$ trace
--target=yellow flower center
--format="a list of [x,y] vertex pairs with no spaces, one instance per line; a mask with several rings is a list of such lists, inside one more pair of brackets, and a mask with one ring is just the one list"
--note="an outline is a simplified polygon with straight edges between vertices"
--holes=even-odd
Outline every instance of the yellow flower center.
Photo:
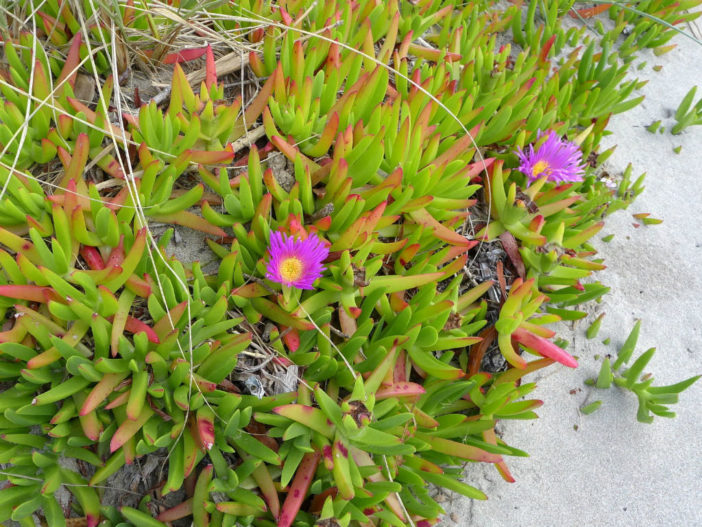
[[550,174],[550,167],[548,162],[544,160],[539,160],[534,166],[532,172],[532,177],[536,177],[540,175],[545,172],[546,174]]
[[283,260],[280,265],[280,274],[283,279],[288,282],[293,282],[297,280],[302,276],[303,268],[303,264],[301,260],[295,257],[288,257]]

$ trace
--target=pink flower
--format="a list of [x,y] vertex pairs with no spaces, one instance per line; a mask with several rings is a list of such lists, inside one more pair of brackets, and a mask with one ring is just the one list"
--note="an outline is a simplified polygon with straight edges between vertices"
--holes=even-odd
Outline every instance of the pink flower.
[[563,140],[553,131],[549,131],[545,134],[541,132],[537,133],[539,139],[545,135],[549,138],[535,151],[533,145],[529,145],[527,152],[518,149],[517,153],[521,162],[518,169],[529,177],[529,183],[546,176],[551,182],[581,181],[584,174],[584,166],[582,162],[582,154],[578,146],[571,142]]
[[292,236],[278,231],[271,233],[269,250],[270,258],[267,267],[266,279],[300,289],[313,289],[313,282],[320,277],[325,268],[322,264],[323,260],[327,258],[329,251],[315,234],[310,234],[306,240],[297,240]]

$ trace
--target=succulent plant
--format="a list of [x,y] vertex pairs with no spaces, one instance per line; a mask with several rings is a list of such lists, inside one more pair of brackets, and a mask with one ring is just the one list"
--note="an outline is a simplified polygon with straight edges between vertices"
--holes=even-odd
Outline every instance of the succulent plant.
[[702,98],[693,105],[694,98],[696,91],[696,87],[693,87],[686,95],[681,102],[675,114],[676,124],[671,128],[671,133],[675,134],[679,134],[686,128],[690,126],[702,124]]
[[[487,496],[462,480],[465,462],[493,463],[505,481],[513,481],[505,457],[527,454],[501,441],[494,428],[500,419],[535,419],[540,400],[523,399],[536,387],[522,378],[556,362],[575,368],[576,360],[558,345],[546,323],[586,316],[572,308],[607,293],[604,284],[583,280],[604,266],[588,241],[602,229],[604,216],[629,204],[643,188],[643,176],[632,182],[630,167],[612,189],[596,169],[612,152],[597,150],[610,116],[637,105],[639,80],[628,80],[610,42],[624,30],[621,22],[600,41],[558,23],[574,2],[537,3],[500,7],[491,2],[284,1],[274,5],[258,0],[202,6],[184,0],[154,9],[130,0],[118,7],[23,1],[17,7],[31,14],[24,23],[5,24],[0,106],[0,378],[0,459],[8,485],[0,490],[0,517],[29,525],[38,514],[50,525],[67,524],[59,487],[73,494],[75,512],[89,525],[163,525],[192,517],[193,525],[433,525],[444,511],[428,490],[428,483],[480,500]],[[545,132],[568,139],[571,151],[586,160],[582,179],[563,183],[520,173],[518,152]],[[663,406],[694,380],[663,389],[638,380],[647,353],[614,381],[637,392],[645,411],[668,415]],[[127,105],[123,85],[133,73],[132,65],[151,71],[175,65],[164,93],[143,104],[137,92]],[[116,504],[103,493],[139,458],[154,461],[148,484]],[[171,251],[181,229],[196,231],[216,259],[215,265],[178,259]],[[102,82],[93,99],[80,101],[73,90],[83,69]],[[212,36],[220,32],[246,43],[248,50],[231,52]],[[640,45],[658,44],[669,35],[639,29]],[[258,92],[245,98],[245,74],[253,77]],[[515,46],[496,44],[511,28]],[[487,368],[485,360],[502,354],[498,368]],[[181,31],[185,18],[193,21],[193,33]],[[241,73],[226,64],[236,54]],[[158,239],[155,224],[168,228]]]
[[665,386],[652,386],[654,379],[650,373],[644,374],[644,370],[655,354],[655,348],[650,348],[638,357],[629,368],[625,368],[633,356],[639,336],[641,321],[638,320],[612,363],[609,356],[604,358],[597,379],[590,379],[585,382],[601,389],[611,388],[612,384],[630,391],[637,396],[639,405],[637,413],[637,421],[644,423],[652,423],[655,416],[672,418],[676,415],[666,406],[678,402],[679,394],[700,379],[701,375],[693,376],[680,382]]

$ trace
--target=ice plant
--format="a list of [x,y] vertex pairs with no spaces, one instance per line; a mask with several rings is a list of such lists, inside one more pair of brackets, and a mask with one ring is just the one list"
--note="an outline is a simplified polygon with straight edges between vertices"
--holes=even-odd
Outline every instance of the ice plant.
[[301,289],[313,289],[313,282],[320,277],[325,268],[322,264],[323,260],[327,257],[329,252],[316,235],[312,234],[305,240],[296,240],[293,236],[280,232],[275,232],[271,234],[269,253],[270,258],[267,268],[266,278],[290,287]]
[[[632,182],[630,166],[611,189],[603,176],[581,185],[560,183],[583,178],[584,158],[596,169],[614,149],[598,149],[611,115],[636,106],[644,96],[630,96],[643,82],[628,79],[627,65],[638,46],[659,47],[673,34],[627,12],[601,41],[556,23],[563,10],[549,9],[547,26],[535,2],[506,5],[497,24],[482,2],[421,2],[415,7],[374,0],[244,2],[256,16],[246,23],[236,3],[215,6],[218,29],[233,42],[254,44],[247,60],[261,87],[256,93],[229,88],[243,80],[241,56],[220,42],[209,47],[206,33],[175,34],[161,51],[150,50],[147,35],[171,34],[172,20],[157,12],[138,18],[132,2],[100,12],[130,29],[113,42],[100,26],[85,27],[95,10],[40,0],[24,0],[37,15],[4,28],[0,74],[0,381],[0,464],[13,466],[0,474],[0,524],[10,519],[24,526],[40,514],[48,526],[68,523],[59,487],[73,494],[71,508],[89,525],[162,525],[191,516],[193,526],[246,524],[291,526],[436,525],[444,511],[428,490],[435,485],[477,500],[487,496],[460,480],[464,461],[491,463],[508,482],[507,456],[521,453],[498,438],[494,428],[501,419],[532,419],[542,401],[523,399],[536,387],[526,376],[555,362],[574,367],[577,361],[557,345],[545,323],[586,317],[577,307],[601,297],[609,288],[584,278],[604,267],[587,242],[603,228],[603,216],[625,207],[643,190],[642,177]],[[629,337],[616,360],[604,362],[596,387],[617,385],[638,395],[641,420],[673,415],[667,408],[696,378],[657,388],[644,370],[654,351],[633,360],[634,337]],[[116,93],[134,51],[145,65],[174,64],[171,86],[143,103],[138,91],[121,105],[122,124],[111,122]],[[115,474],[123,480],[141,457],[148,466],[169,451],[167,471],[146,471],[144,489],[157,488],[156,495],[97,493]],[[178,251],[181,228],[196,229],[221,261],[216,273]],[[659,3],[642,2],[668,23],[692,20],[701,13],[684,13],[696,0],[662,13]],[[529,186],[509,178],[502,152],[518,148]],[[695,124],[699,114],[690,94],[676,115],[680,127]],[[509,26],[520,51],[494,44]],[[117,76],[101,50],[110,41],[117,51]],[[580,130],[570,143],[549,130]],[[170,227],[151,245],[153,222]],[[631,37],[613,47],[617,34],[635,24]],[[212,14],[203,3],[191,15],[208,21]],[[34,174],[55,173],[51,191]],[[173,507],[157,512],[153,507],[165,495]],[[565,62],[554,62],[566,44],[573,50]],[[204,67],[179,65],[203,54]],[[416,38],[432,30],[431,48]],[[310,39],[294,30],[301,19]],[[490,222],[473,221],[490,210]],[[495,155],[475,158],[480,148]]]
[[535,150],[531,144],[526,152],[519,148],[517,152],[521,162],[518,169],[528,176],[530,183],[545,176],[553,182],[581,181],[584,174],[584,167],[582,163],[582,153],[576,144],[562,139],[553,131],[549,131],[545,134],[539,131],[538,138],[548,135],[546,141]]

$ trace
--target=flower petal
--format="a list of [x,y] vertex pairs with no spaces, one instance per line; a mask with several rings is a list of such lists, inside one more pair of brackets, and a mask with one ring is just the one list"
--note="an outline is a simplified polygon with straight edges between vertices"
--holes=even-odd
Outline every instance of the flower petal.
[[[269,249],[270,258],[266,270],[266,279],[300,289],[313,289],[313,284],[322,274],[325,268],[322,264],[323,260],[327,258],[329,251],[322,241],[313,233],[304,240],[297,240],[292,236],[278,231],[271,234]],[[284,260],[289,258],[297,258],[302,264],[302,271],[299,277],[291,281],[285,278],[281,273],[281,266]]]

